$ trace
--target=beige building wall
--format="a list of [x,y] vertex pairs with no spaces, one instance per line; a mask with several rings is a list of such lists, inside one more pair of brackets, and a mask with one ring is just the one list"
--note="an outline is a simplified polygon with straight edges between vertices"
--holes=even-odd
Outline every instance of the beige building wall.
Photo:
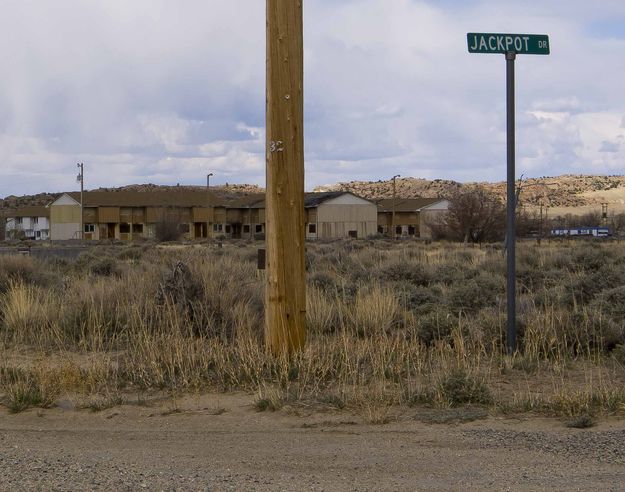
[[54,205],[50,207],[51,221],[58,223],[80,223],[80,205]]
[[50,232],[52,240],[59,240],[80,239],[80,223],[78,222],[73,223],[69,222],[65,223],[53,222],[51,224],[51,230]]
[[79,204],[68,195],[63,195],[50,205],[50,238],[53,240],[61,240],[78,239],[80,235],[81,209]]
[[431,239],[432,236],[431,225],[441,223],[444,219],[450,204],[448,200],[442,200],[429,206],[422,208],[420,214],[420,222],[419,226],[420,230],[420,237]]
[[365,238],[377,232],[377,206],[373,203],[352,195],[346,194],[323,203],[317,207],[317,238],[341,238],[350,237]]
[[120,207],[99,207],[98,211],[99,223],[116,223],[120,222]]

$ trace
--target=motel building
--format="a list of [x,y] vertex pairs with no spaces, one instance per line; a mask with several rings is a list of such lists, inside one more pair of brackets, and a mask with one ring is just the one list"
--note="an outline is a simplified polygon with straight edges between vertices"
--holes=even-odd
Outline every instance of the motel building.
[[[377,200],[378,213],[377,217],[378,223],[378,233],[384,235],[398,238],[405,237],[424,238],[428,239],[432,237],[431,225],[439,222],[448,210],[450,204],[448,200],[436,198],[416,198],[412,199],[397,198]],[[389,230],[394,229],[389,235]]]
[[42,206],[26,206],[10,214],[5,223],[5,234],[7,239],[46,240],[50,238],[50,212],[49,208]]
[[[156,237],[158,227],[173,224],[183,236],[190,239],[209,237],[209,231],[214,219],[214,208],[217,198],[205,191],[156,191],[134,192],[123,191],[105,192],[96,191],[83,193],[82,218],[82,230],[85,240],[103,240],[107,239],[128,240]],[[81,239],[81,214],[80,193],[65,193],[49,205],[51,229],[50,239],[55,240]]]
[[[204,190],[151,190],[138,192],[120,191],[91,191],[83,193],[82,220],[82,235],[85,241],[108,240],[127,241],[159,237],[159,227],[173,228],[183,239],[227,238],[240,239],[263,239],[266,231],[265,194],[247,194],[231,200],[224,200]],[[374,202],[348,192],[305,193],[304,203],[305,237],[310,240],[318,239],[365,238],[380,234],[388,235],[393,221],[392,216],[395,209],[394,237],[431,238],[429,224],[437,222],[449,206],[449,201],[440,199],[385,199]],[[80,193],[65,193],[46,207],[25,207],[13,213],[6,221],[7,238],[62,241],[81,239],[81,216]]]
[[[206,191],[151,190],[134,192],[124,191],[84,191],[82,208],[80,192],[65,193],[37,213],[46,219],[39,218],[41,231],[31,233],[31,219],[19,218],[32,212],[23,208],[7,220],[8,229],[27,226],[28,238],[49,239],[54,241],[77,240],[83,236],[84,240],[116,240],[127,241],[146,238],[157,238],[160,226],[174,227],[184,239],[219,238],[263,238],[265,233],[265,194],[248,194],[233,200],[224,200]],[[305,237],[309,239],[365,238],[375,235],[377,231],[377,207],[375,203],[348,192],[305,193]]]

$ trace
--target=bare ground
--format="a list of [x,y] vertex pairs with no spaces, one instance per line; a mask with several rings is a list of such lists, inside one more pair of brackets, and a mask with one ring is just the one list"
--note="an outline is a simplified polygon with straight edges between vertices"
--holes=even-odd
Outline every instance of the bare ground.
[[247,395],[211,395],[154,401],[148,405],[124,405],[95,413],[85,410],[75,410],[69,400],[50,410],[30,410],[13,416],[0,409],[0,490],[462,490],[623,490],[625,486],[625,421],[606,419],[590,430],[569,429],[559,420],[531,418],[515,419],[488,416],[483,409],[443,410],[397,409],[383,416],[389,423],[382,425],[368,424],[351,412],[294,407],[271,413],[254,411],[253,398]]

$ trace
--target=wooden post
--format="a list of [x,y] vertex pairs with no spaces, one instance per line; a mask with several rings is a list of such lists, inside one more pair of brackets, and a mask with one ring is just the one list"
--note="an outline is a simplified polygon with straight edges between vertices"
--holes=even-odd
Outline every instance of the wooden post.
[[302,0],[267,0],[267,83],[266,142],[266,248],[267,252],[265,341],[267,349],[277,355],[288,354],[301,349],[305,345],[306,331],[306,295],[304,245],[305,238],[304,223],[304,145],[303,122],[303,15]]

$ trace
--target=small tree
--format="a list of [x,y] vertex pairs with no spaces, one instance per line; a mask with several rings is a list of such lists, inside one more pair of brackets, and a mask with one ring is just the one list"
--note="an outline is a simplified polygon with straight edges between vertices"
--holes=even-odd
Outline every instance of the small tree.
[[160,242],[175,241],[179,239],[181,235],[178,225],[175,221],[162,220],[156,224],[155,231],[155,235],[156,239]]
[[[520,209],[517,213],[516,225],[517,237],[524,237],[532,235],[538,235],[541,233],[541,229],[544,225],[544,219],[541,224],[541,220],[538,211],[529,211],[525,209]],[[543,235],[544,231],[542,231]]]
[[180,227],[180,212],[173,208],[167,208],[161,211],[160,220],[156,223],[155,230],[155,237],[159,242],[174,241],[179,240],[182,234]]
[[619,235],[621,233],[625,231],[625,213],[621,213],[614,216],[611,220],[610,224],[612,228],[612,230],[615,235]]
[[470,241],[475,242],[503,240],[505,232],[505,206],[497,196],[477,186],[463,188],[458,191],[449,199],[450,204],[445,221],[446,228],[453,237],[466,243]]

